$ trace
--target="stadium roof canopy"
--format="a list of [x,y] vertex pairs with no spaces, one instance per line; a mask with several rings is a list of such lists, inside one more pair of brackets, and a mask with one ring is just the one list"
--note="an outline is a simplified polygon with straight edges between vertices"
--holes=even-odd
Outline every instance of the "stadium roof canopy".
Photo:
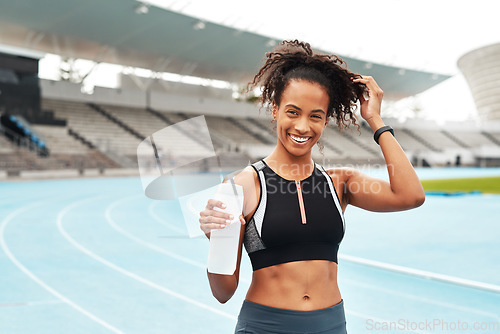
[[[200,20],[189,16],[152,6],[148,8],[147,13],[139,14],[143,9],[137,0],[0,0],[0,43],[8,45],[70,57],[80,58],[129,66],[145,68],[158,72],[169,72],[241,83],[247,82],[260,66],[265,52],[271,50],[274,43],[278,42],[268,37]],[[345,60],[350,70],[361,74],[373,76],[385,92],[385,97],[395,99],[417,94],[450,77],[449,75],[407,69],[369,62],[339,55]],[[335,53],[334,50],[315,50],[321,52]]]

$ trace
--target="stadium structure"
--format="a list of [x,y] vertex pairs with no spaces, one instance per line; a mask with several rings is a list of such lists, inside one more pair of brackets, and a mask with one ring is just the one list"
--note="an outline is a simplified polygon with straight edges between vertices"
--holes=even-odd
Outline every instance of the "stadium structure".
[[[146,138],[157,131],[200,115],[204,115],[216,153],[239,166],[266,156],[271,152],[276,142],[269,115],[251,99],[237,98],[238,88],[244,87],[259,67],[264,53],[270,50],[278,41],[269,37],[205,21],[131,0],[83,1],[71,0],[59,1],[57,6],[50,6],[35,0],[0,1],[0,115],[0,178],[100,176],[138,174],[137,146]],[[415,166],[435,167],[452,165],[469,166],[500,166],[500,129],[485,123],[478,127],[470,124],[448,124],[443,126],[427,121],[415,119],[400,123],[395,119],[383,118],[394,127],[398,141]],[[333,125],[327,127],[323,136],[324,151],[314,148],[313,158],[326,166],[355,164],[365,166],[384,165],[383,155],[373,140],[372,130],[359,118],[360,128],[340,131]],[[69,59],[84,59],[121,65],[130,70],[121,73],[119,88],[94,87],[92,92],[82,91],[82,82],[71,80],[47,80],[38,78],[38,62],[47,52]],[[421,93],[450,77],[446,75],[380,64],[341,55],[351,71],[373,76],[382,87],[385,99],[396,100]],[[175,142],[188,160],[193,161],[205,148],[192,132],[177,131]],[[473,94],[481,111],[494,106],[497,101],[485,98],[473,87]],[[175,74],[181,78],[196,78],[205,84],[172,81],[167,74]],[[208,170],[219,166],[201,162],[193,168]],[[466,68],[469,56],[461,59],[461,68]],[[322,52],[335,53],[335,50],[316,50]],[[148,74],[139,76],[137,68]]]
[[478,115],[481,121],[485,123],[500,120],[500,89],[498,84],[500,81],[500,44],[492,44],[471,51],[462,56],[458,61],[458,65],[467,80],[473,97],[476,104]]

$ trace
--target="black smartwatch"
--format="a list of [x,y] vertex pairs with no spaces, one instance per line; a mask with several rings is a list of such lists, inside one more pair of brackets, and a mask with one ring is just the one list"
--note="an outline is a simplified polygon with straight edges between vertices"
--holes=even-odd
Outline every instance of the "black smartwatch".
[[374,135],[374,139],[377,144],[380,145],[379,142],[379,138],[382,133],[386,131],[390,131],[394,137],[394,131],[392,127],[387,125],[385,126],[384,126],[375,131]]

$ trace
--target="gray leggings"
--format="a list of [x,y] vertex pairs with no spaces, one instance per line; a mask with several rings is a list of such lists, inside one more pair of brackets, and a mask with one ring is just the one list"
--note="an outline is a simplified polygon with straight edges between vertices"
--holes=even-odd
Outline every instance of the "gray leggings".
[[272,307],[244,300],[240,312],[234,334],[300,334],[346,334],[346,322],[344,310],[343,300],[339,303],[328,308],[318,310],[306,311],[284,309]]

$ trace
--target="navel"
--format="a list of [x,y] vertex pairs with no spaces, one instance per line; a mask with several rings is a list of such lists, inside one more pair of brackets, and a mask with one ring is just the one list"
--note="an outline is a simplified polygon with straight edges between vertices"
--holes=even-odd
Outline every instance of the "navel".
[[309,294],[308,296],[307,294],[303,296],[304,301],[305,300],[309,300],[310,299]]

